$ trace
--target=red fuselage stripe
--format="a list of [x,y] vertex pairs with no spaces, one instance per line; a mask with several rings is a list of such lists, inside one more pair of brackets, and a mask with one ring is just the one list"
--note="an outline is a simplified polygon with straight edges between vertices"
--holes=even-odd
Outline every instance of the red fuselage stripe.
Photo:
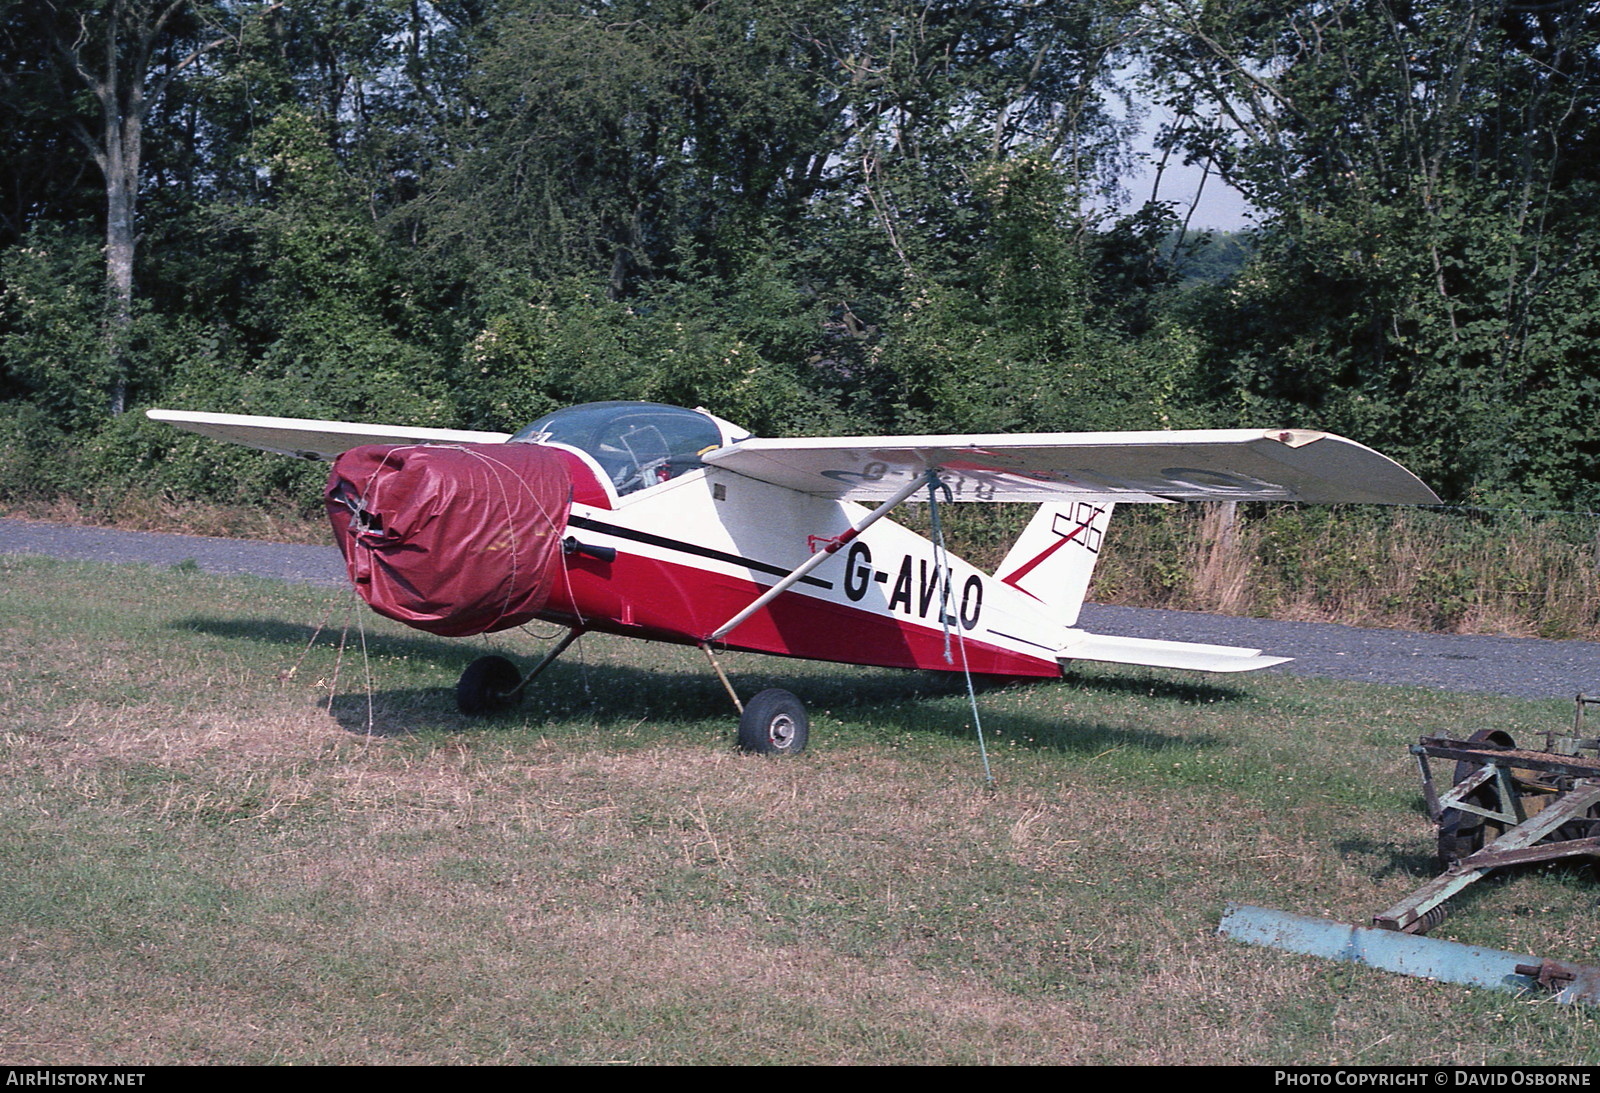
[[[552,620],[568,624],[578,620],[591,629],[681,644],[699,644],[703,635],[767,590],[756,582],[688,565],[623,553],[610,563],[576,554],[567,558],[569,581],[560,583],[546,610]],[[943,631],[790,591],[741,626],[729,648],[811,659],[887,667],[962,671],[963,653],[952,640],[952,661],[946,662]],[[1055,659],[1005,649],[957,630],[954,636],[965,643],[965,663],[974,674],[1055,677],[1061,672]]]

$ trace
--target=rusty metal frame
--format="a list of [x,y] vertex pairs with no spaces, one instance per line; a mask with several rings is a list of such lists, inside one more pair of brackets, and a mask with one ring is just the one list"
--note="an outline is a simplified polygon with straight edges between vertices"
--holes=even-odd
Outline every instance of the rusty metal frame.
[[[1594,854],[1600,845],[1600,839],[1588,838],[1537,845],[1566,824],[1586,817],[1590,809],[1600,802],[1600,782],[1585,782],[1529,819],[1520,822],[1484,848],[1454,863],[1444,872],[1384,912],[1373,917],[1374,927],[1411,933],[1422,933],[1443,918],[1429,914],[1496,868],[1512,864]],[[1495,814],[1484,810],[1475,810],[1488,817]]]
[[[1583,737],[1585,707],[1600,700],[1579,694],[1571,737],[1548,733],[1544,752],[1427,736],[1410,749],[1418,764],[1428,816],[1439,825],[1449,812],[1469,813],[1504,827],[1499,836],[1465,857],[1446,863],[1446,870],[1373,918],[1371,927],[1359,927],[1230,903],[1218,932],[1245,942],[1443,980],[1508,989],[1549,991],[1557,1002],[1600,1004],[1600,969],[1421,936],[1444,918],[1446,902],[1497,868],[1574,857],[1600,857],[1600,834],[1551,840],[1564,827],[1586,821],[1590,833],[1600,821],[1600,759],[1582,753],[1600,752],[1600,741]],[[1477,764],[1477,768],[1441,794],[1435,786],[1430,759]],[[1469,799],[1493,785],[1498,807],[1487,807]],[[1530,815],[1522,798],[1548,798]]]
[[[1445,871],[1390,908],[1374,916],[1373,923],[1377,928],[1422,934],[1442,920],[1446,902],[1498,867],[1600,853],[1600,837],[1546,841],[1565,825],[1586,819],[1600,801],[1600,760],[1549,751],[1533,751],[1426,736],[1409,750],[1418,762],[1428,814],[1436,825],[1448,811],[1470,813],[1505,826],[1505,830],[1486,846],[1448,865]],[[1430,763],[1431,758],[1478,764],[1478,769],[1441,794],[1435,790]],[[1554,794],[1550,803],[1530,817],[1523,804],[1523,789]],[[1499,808],[1483,807],[1469,798],[1492,782]],[[1515,770],[1541,780],[1519,783]],[[1584,698],[1579,695],[1578,718],[1582,717]]]

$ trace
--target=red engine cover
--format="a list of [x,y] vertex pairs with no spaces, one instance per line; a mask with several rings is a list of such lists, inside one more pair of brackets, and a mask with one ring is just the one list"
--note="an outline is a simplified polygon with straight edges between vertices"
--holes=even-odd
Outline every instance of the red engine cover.
[[425,631],[444,636],[463,636],[511,628],[534,619],[546,602],[562,566],[561,545],[570,509],[571,483],[565,461],[558,452],[533,444],[368,445],[348,450],[334,462],[325,495],[328,514],[351,579],[363,599],[379,613]]

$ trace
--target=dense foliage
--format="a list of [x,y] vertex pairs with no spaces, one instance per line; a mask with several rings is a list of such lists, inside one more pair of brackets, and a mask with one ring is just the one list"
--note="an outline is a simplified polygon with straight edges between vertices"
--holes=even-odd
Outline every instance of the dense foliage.
[[[704,406],[764,433],[1122,428],[1278,423],[1333,428],[1407,460],[1449,495],[1586,507],[1600,501],[1597,447],[1600,224],[1595,67],[1600,6],[1592,3],[1120,0],[610,0],[0,0],[0,495],[46,494],[75,479],[221,498],[297,489],[303,471],[188,442],[121,410],[145,405],[508,429],[564,402],[633,397]],[[1098,214],[1131,152],[1128,111],[1152,100],[1171,108],[1170,148],[1210,163],[1263,211],[1255,238],[1173,242],[1176,211],[1153,204],[1119,220]]]
[[1600,71],[1600,5],[1576,0],[1530,3],[1509,0],[1392,0],[1306,4],[1272,0],[1209,3],[1165,0],[1149,4],[1153,66],[1180,119],[1172,138],[1195,154],[1214,158],[1269,216],[1254,260],[1238,279],[1194,302],[1208,337],[1207,370],[1212,396],[1243,413],[1321,425],[1389,445],[1447,494],[1595,507],[1600,387],[1594,344],[1600,330],[1595,291],[1600,282]]

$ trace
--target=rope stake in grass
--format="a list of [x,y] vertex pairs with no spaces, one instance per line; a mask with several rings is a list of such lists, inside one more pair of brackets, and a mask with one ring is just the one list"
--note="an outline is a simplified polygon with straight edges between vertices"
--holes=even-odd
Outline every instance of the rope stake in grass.
[[375,725],[373,680],[364,622],[366,614],[358,612],[358,629],[360,638],[365,678],[367,714],[366,735],[370,737],[374,735]]
[[943,656],[946,663],[953,663],[950,645],[951,632],[949,624],[948,605],[951,583],[948,568],[948,555],[945,549],[937,497],[937,492],[943,488],[947,502],[952,500],[951,490],[938,478],[936,471],[930,470],[926,476],[929,494],[931,535],[933,540],[935,581],[939,589],[939,614],[944,644]]

